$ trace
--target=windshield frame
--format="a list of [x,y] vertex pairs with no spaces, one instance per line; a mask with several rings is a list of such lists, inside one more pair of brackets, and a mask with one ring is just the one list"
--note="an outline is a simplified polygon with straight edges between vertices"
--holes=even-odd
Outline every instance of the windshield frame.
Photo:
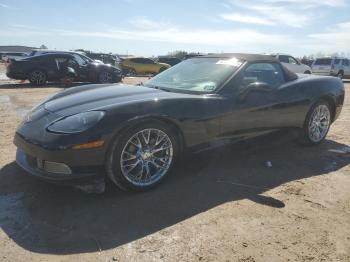
[[206,59],[210,58],[212,59],[227,60],[231,59],[236,58],[240,61],[240,65],[221,81],[218,84],[216,88],[211,91],[204,91],[206,90],[200,91],[196,90],[196,91],[188,89],[184,89],[172,87],[167,87],[149,84],[147,83],[152,80],[152,79],[148,81],[144,84],[145,87],[154,88],[171,92],[178,93],[192,94],[203,95],[210,95],[217,94],[220,90],[224,88],[226,84],[232,80],[240,70],[246,63],[247,61],[241,58],[228,56],[229,57],[219,57],[221,56],[216,57],[210,56],[211,57],[203,56],[198,56],[200,57],[195,57],[187,59],[173,66],[177,66],[184,62],[188,60],[197,59]]

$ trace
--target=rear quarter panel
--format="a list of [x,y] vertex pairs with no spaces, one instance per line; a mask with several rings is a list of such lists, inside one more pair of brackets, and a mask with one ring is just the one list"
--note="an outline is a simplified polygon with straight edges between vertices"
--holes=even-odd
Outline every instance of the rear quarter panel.
[[295,82],[297,82],[299,87],[298,90],[305,98],[307,102],[305,110],[303,113],[304,119],[312,105],[321,99],[325,99],[333,106],[334,120],[337,118],[340,113],[341,109],[343,105],[345,92],[343,82],[339,79],[335,77],[319,76],[312,76],[300,77],[299,75],[299,79]]

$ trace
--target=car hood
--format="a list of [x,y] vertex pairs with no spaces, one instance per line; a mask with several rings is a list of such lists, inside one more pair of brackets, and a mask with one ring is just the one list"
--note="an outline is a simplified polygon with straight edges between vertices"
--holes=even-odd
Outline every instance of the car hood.
[[166,99],[189,98],[202,97],[197,95],[169,92],[157,89],[141,86],[123,85],[119,84],[115,85],[107,84],[105,85],[88,85],[71,88],[57,94],[45,102],[44,105],[45,109],[61,116],[66,116],[75,114],[86,111],[95,110],[108,110],[111,106],[116,107],[133,103]]

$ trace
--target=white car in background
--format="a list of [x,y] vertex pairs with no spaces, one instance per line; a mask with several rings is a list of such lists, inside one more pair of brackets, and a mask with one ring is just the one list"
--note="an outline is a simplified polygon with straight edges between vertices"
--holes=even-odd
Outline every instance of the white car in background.
[[285,54],[272,54],[272,56],[276,57],[281,63],[281,64],[289,70],[295,73],[310,74],[312,73],[312,71],[310,67],[300,62],[295,58],[289,55]]
[[315,60],[312,65],[312,73],[315,74],[320,75],[335,76],[341,79],[345,77],[350,77],[350,63],[349,59],[345,58],[337,57],[320,57]]

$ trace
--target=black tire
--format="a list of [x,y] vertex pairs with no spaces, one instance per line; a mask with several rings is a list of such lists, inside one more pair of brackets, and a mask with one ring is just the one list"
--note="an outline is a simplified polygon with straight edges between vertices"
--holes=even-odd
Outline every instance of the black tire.
[[47,81],[47,77],[46,73],[42,70],[35,70],[31,72],[28,77],[31,84],[35,86],[41,86],[45,85]]
[[[330,106],[328,102],[324,100],[320,100],[311,107],[306,117],[302,131],[301,137],[300,138],[300,142],[306,145],[317,145],[324,141],[328,133],[330,126],[332,122],[332,111]],[[329,116],[327,128],[326,130],[322,132],[322,135],[320,135],[320,139],[316,140],[312,138],[312,127],[310,127],[310,122],[312,121],[313,115],[318,107],[320,107],[320,106],[328,108]]]
[[[125,130],[118,136],[115,139],[111,144],[106,157],[106,169],[108,177],[117,185],[120,189],[130,191],[145,191],[153,188],[158,185],[168,176],[172,169],[176,161],[179,150],[179,141],[176,134],[171,127],[160,121],[153,120],[151,121],[145,121]],[[169,166],[163,175],[157,180],[153,183],[145,185],[138,185],[130,181],[124,173],[123,173],[121,165],[122,160],[122,152],[126,147],[132,137],[142,131],[142,130],[153,129],[159,130],[165,133],[171,141],[172,149],[173,147],[172,155],[172,159]],[[143,174],[143,168],[141,172]]]
[[107,71],[104,71],[100,73],[98,77],[98,82],[101,83],[113,83],[113,77],[112,73]]
[[344,75],[345,74],[341,71],[339,71],[337,75],[337,76],[339,79],[343,79]]
[[304,74],[311,74],[311,72],[309,71],[305,71]]

